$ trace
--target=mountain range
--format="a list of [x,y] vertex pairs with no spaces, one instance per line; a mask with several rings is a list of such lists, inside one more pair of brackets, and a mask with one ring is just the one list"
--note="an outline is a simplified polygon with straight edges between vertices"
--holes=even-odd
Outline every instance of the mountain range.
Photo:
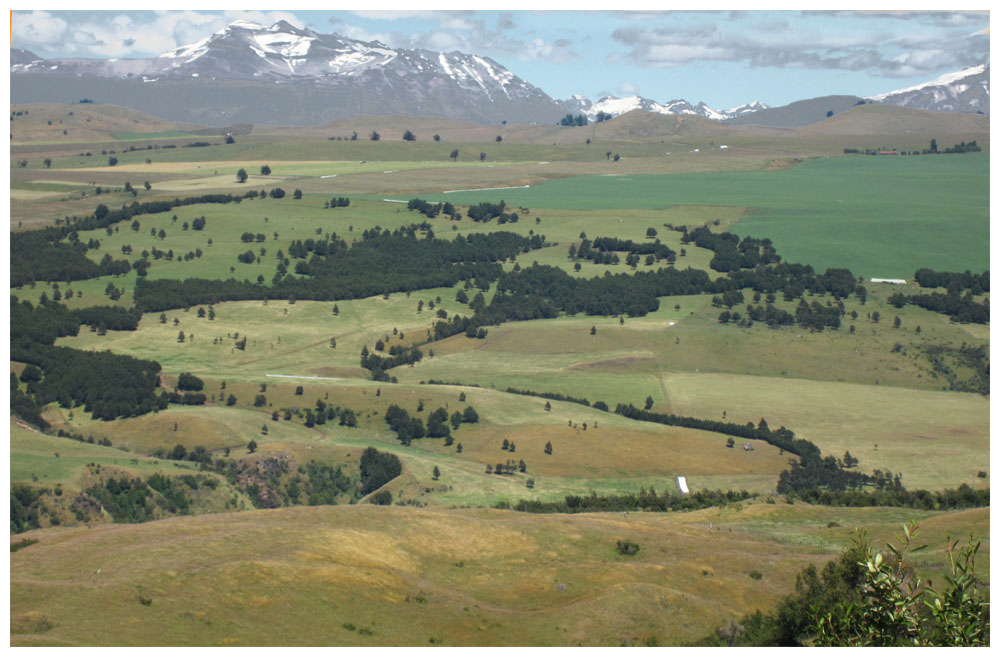
[[831,96],[772,109],[757,101],[723,111],[677,99],[662,103],[638,96],[601,98],[597,102],[578,96],[558,101],[488,57],[454,52],[391,48],[377,41],[368,42],[296,28],[283,20],[269,27],[241,20],[206,38],[154,57],[129,59],[41,58],[27,50],[11,49],[11,103],[71,103],[86,98],[102,103],[122,105],[171,120],[216,125],[239,123],[278,124],[314,124],[361,114],[375,115],[398,114],[471,120],[480,123],[555,123],[567,114],[584,114],[592,122],[637,109],[667,115],[694,115],[734,124],[752,124],[785,127],[813,123],[856,104],[875,102],[936,111],[989,113],[989,65],[973,67],[918,86],[869,97]]

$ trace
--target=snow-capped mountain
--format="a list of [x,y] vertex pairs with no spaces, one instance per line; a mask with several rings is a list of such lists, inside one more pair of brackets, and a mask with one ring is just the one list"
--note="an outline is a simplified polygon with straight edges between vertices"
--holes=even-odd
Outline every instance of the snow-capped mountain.
[[984,64],[941,76],[931,81],[919,85],[868,97],[867,100],[917,109],[953,112],[974,112],[989,113],[989,64]]
[[[268,27],[242,19],[203,39],[150,58],[118,59],[44,59],[27,50],[11,49],[11,103],[72,103],[81,98],[126,106],[171,120],[221,126],[235,123],[314,124],[357,115],[387,115],[434,116],[487,123],[556,123],[568,113],[585,115],[593,122],[600,115],[614,117],[636,109],[670,115],[691,115],[736,124],[803,125],[824,119],[832,106],[791,118],[757,101],[723,111],[677,98],[663,103],[636,95],[623,98],[608,95],[595,102],[579,96],[557,101],[488,57],[454,52],[391,48],[377,41],[368,42],[296,28],[283,20]],[[928,83],[875,96],[869,100],[922,109],[959,112],[989,112],[989,66],[983,65],[941,77]],[[861,99],[844,96],[851,103]]]
[[12,48],[10,52],[10,59],[12,67],[19,65],[25,65],[37,61],[41,61],[41,58],[32,52],[24,49],[18,49]]
[[769,106],[759,101],[753,101],[753,102],[743,104],[725,111],[726,118],[734,118],[759,111],[769,109]]
[[[183,82],[241,82],[295,85],[297,92],[277,91],[304,100],[307,106],[267,117],[241,103],[219,111],[229,119],[250,122],[318,122],[358,114],[413,114],[477,120],[483,122],[557,120],[561,107],[543,91],[526,82],[490,58],[456,52],[442,53],[419,49],[393,49],[377,41],[364,42],[333,34],[325,35],[297,28],[282,20],[269,27],[241,20],[206,38],[149,59],[59,59],[28,61],[26,56],[12,61],[12,94],[16,95],[17,80],[30,76],[53,75],[144,82],[143,95],[156,95],[155,86]],[[273,93],[261,91],[262,103],[281,102]],[[301,94],[308,89],[309,100]]]
[[606,96],[594,103],[581,96],[575,95],[562,103],[572,113],[580,113],[585,115],[592,121],[596,121],[599,114],[617,116],[636,109],[668,115],[695,115],[720,121],[767,108],[767,106],[756,101],[739,106],[730,110],[719,111],[711,108],[702,102],[695,106],[682,99],[661,103],[637,95],[621,98],[613,96]]

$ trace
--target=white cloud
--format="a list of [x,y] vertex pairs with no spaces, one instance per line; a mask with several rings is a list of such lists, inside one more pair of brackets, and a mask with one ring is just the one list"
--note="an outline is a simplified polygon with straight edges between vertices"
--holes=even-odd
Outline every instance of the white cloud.
[[19,13],[12,15],[11,33],[12,41],[20,47],[29,48],[38,47],[58,42],[66,32],[67,24],[63,19],[56,17],[45,11],[34,11],[30,13]]
[[[625,53],[608,55],[607,61],[613,64],[617,56],[646,67],[659,68],[676,67],[698,61],[718,61],[743,62],[754,67],[814,69],[868,70],[886,77],[900,77],[933,73],[949,68],[960,68],[985,61],[989,55],[988,37],[971,35],[947,28],[901,23],[895,27],[884,20],[880,23],[870,23],[866,29],[838,30],[823,26],[812,26],[808,29],[783,21],[770,21],[741,26],[737,31],[722,23],[687,26],[682,29],[630,26],[614,30],[612,38],[631,49]],[[967,19],[963,17],[949,22],[964,26]]]
[[640,91],[640,86],[627,82],[622,82],[616,89],[615,95],[624,96],[629,96],[638,95]]
[[249,20],[267,25],[283,20],[300,28],[305,24],[290,12],[228,11],[222,14],[207,14],[189,11],[151,11],[140,19],[134,18],[136,14],[119,14],[97,19],[92,13],[82,14],[79,21],[68,21],[44,11],[14,13],[12,23],[12,41],[17,47],[36,48],[44,55],[46,51],[81,57],[112,57],[156,55],[204,38],[210,34],[222,30],[230,23],[239,19]]

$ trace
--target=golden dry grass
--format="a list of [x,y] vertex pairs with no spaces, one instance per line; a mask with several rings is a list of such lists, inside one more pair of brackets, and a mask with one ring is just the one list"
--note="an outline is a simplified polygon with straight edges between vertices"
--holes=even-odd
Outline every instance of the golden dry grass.
[[[673,514],[534,515],[483,509],[420,509],[372,506],[300,508],[180,518],[134,526],[106,526],[90,530],[39,530],[26,535],[41,542],[11,555],[11,640],[14,645],[426,645],[433,641],[449,645],[640,645],[653,638],[662,646],[695,640],[732,618],[770,606],[793,587],[795,573],[806,564],[822,564],[848,546],[853,525],[868,524],[877,538],[890,534],[901,512],[758,504]],[[943,529],[971,527],[988,538],[988,513],[978,511],[947,515],[920,513],[932,545],[928,562],[940,559]],[[635,541],[642,548],[636,557],[620,557],[613,548],[620,537]],[[101,609],[101,623],[82,609]],[[765,575],[758,581],[747,576],[752,569]],[[826,527],[835,516],[841,527]]]

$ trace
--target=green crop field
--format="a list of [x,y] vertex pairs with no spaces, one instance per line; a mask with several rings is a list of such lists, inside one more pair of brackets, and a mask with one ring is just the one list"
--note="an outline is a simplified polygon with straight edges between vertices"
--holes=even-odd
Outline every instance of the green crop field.
[[731,173],[583,177],[552,181],[533,188],[430,196],[430,200],[467,204],[502,199],[514,206],[569,209],[664,208],[675,205],[732,205],[751,208],[735,232],[772,239],[785,260],[810,264],[820,272],[829,267],[846,267],[859,276],[909,278],[918,267],[929,267],[941,270],[982,270],[988,266],[988,157],[985,153],[949,156],[880,158],[863,156],[814,160],[790,170]]

